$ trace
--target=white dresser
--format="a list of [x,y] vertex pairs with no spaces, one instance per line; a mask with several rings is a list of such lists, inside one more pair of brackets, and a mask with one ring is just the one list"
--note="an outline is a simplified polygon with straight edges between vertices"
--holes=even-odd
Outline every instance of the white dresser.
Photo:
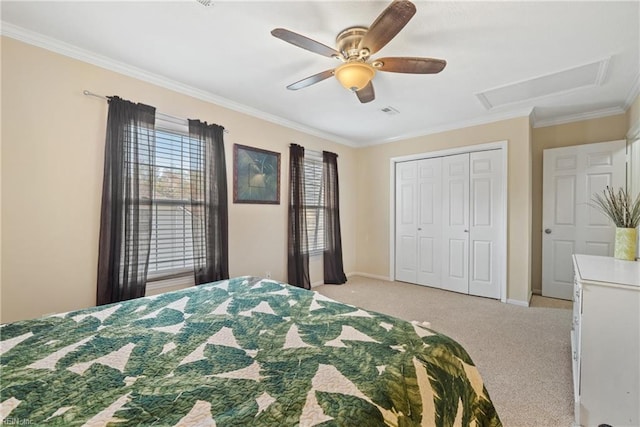
[[573,372],[575,407],[575,425],[588,427],[606,424],[617,427],[629,426],[640,427],[640,262],[624,261],[608,257],[585,255],[573,255],[575,277],[572,332]]

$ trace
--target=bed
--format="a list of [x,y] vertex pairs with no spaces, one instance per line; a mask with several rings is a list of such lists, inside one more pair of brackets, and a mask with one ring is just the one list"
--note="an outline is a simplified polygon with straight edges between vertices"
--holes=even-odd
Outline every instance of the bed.
[[11,424],[106,426],[152,425],[171,426],[401,426],[424,425],[501,426],[500,420],[479,374],[468,354],[458,343],[419,324],[340,303],[319,294],[275,281],[253,277],[240,277],[178,291],[0,326],[1,381],[0,392],[0,421]]

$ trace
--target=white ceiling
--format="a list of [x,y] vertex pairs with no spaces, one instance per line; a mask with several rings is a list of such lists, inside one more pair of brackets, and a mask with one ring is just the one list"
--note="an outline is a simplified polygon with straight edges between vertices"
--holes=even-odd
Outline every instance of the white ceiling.
[[[438,75],[413,75],[378,72],[374,79],[376,101],[363,105],[333,78],[294,92],[284,89],[288,84],[340,64],[336,61],[298,48],[269,35],[272,28],[283,27],[333,47],[336,35],[345,27],[370,24],[389,3],[374,1],[221,1],[208,8],[193,0],[174,2],[43,2],[1,1],[2,34],[13,37],[270,120],[353,146],[381,143],[429,133],[533,113],[534,125],[541,126],[624,112],[638,94],[640,66],[640,1],[534,1],[415,1],[417,13],[399,35],[374,56],[420,56],[447,59],[447,67]],[[573,78],[554,74],[601,61],[599,82],[570,89]],[[525,99],[489,108],[477,94],[483,92],[506,99],[525,95]],[[390,105],[400,113],[389,116],[379,110]],[[539,92],[528,91],[532,83],[537,83]],[[527,93],[539,93],[535,98],[528,98]]]

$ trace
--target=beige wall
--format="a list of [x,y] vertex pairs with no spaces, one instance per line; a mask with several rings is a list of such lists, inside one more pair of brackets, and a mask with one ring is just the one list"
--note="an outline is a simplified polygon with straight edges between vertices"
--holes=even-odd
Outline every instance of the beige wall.
[[360,149],[358,153],[358,179],[357,228],[356,267],[357,271],[384,277],[389,277],[390,229],[390,158],[490,142],[508,141],[508,293],[507,298],[516,301],[528,301],[530,289],[530,276],[529,272],[531,207],[530,190],[531,183],[530,166],[530,126],[528,117],[522,117],[489,124],[471,127]]
[[[638,95],[627,112],[628,115],[629,127],[627,134],[628,146],[630,157],[630,164],[631,170],[628,176],[629,189],[633,197],[640,195],[640,95]],[[640,252],[640,244],[638,246]],[[638,239],[640,241],[640,235]]]
[[635,100],[632,104],[627,112],[628,116],[628,127],[629,125],[628,131],[637,133],[640,132],[640,95],[638,95]]
[[533,211],[532,234],[532,288],[535,293],[541,293],[542,267],[542,184],[543,150],[545,149],[609,141],[624,139],[628,128],[628,117],[626,113],[613,116],[533,129],[532,144],[532,183]]
[[[281,152],[281,205],[229,204],[230,274],[234,276],[249,274],[263,276],[268,269],[275,279],[286,280],[286,240],[288,164],[288,145],[293,141],[313,150],[329,150],[338,153],[341,184],[341,216],[345,272],[355,270],[356,178],[356,150],[271,123],[7,38],[2,38],[2,137],[1,182],[2,200],[1,321],[5,322],[90,306],[95,303],[98,235],[107,103],[99,99],[82,95],[83,88],[104,95],[116,94],[126,99],[155,106],[157,111],[179,117],[197,118],[222,125],[231,132],[225,137],[229,183],[232,171],[232,144],[237,143]],[[313,257],[311,264],[312,282],[322,280],[321,260]]]
[[[238,143],[281,152],[281,204],[276,206],[230,204],[230,274],[234,276],[246,274],[263,275],[269,270],[276,279],[286,279],[286,213],[289,143],[296,142],[315,150],[327,149],[339,153],[343,241],[345,271],[387,277],[389,272],[389,158],[497,141],[508,141],[508,299],[516,301],[527,301],[532,288],[539,291],[541,276],[541,225],[542,149],[547,148],[620,139],[640,120],[640,97],[636,99],[627,114],[563,125],[532,129],[526,117],[466,128],[366,148],[354,149],[277,125],[7,38],[2,38],[2,114],[0,174],[1,213],[0,320],[4,322],[90,306],[94,303],[100,200],[107,105],[105,101],[81,95],[84,88],[102,94],[117,94],[127,99],[156,106],[159,112],[220,123],[231,132],[226,137],[228,173],[231,183],[232,143]],[[322,262],[316,257],[311,260],[312,282],[322,281]]]

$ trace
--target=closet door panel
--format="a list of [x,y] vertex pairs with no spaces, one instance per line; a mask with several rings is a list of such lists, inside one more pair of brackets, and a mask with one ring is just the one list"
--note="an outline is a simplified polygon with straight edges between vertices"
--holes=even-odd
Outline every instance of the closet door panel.
[[412,283],[417,283],[417,278],[418,244],[416,231],[418,227],[417,204],[417,181],[418,161],[411,161],[396,164],[396,261],[396,280],[404,281]]
[[462,293],[469,293],[469,204],[469,153],[443,157],[442,164],[442,256],[441,288]]
[[418,260],[417,283],[436,287],[440,287],[441,253],[441,229],[442,215],[441,202],[442,192],[441,187],[442,183],[441,170],[442,158],[431,158],[418,161],[418,222],[417,226],[418,246]]
[[502,157],[500,150],[470,153],[470,225],[469,229],[470,243],[470,261],[469,294],[493,298],[500,298],[501,288],[501,278],[500,274],[501,260],[498,251],[501,233],[502,215]]

